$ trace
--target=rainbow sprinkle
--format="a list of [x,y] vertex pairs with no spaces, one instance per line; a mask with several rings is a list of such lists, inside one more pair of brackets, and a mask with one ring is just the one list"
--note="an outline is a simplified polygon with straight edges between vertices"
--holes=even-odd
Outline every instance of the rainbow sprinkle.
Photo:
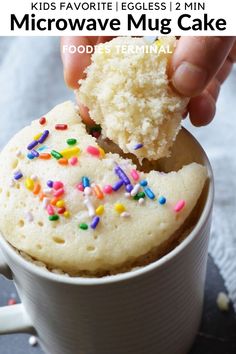
[[39,120],[39,124],[42,125],[46,124],[46,118],[45,117],[41,117]]
[[84,188],[89,187],[90,186],[90,182],[88,177],[84,176],[82,178],[82,184]]
[[49,218],[50,221],[55,221],[59,220],[59,215],[55,214],[54,215],[50,215]]
[[137,144],[132,148],[135,150],[137,150],[143,147],[143,144],[139,143]]
[[100,205],[100,207],[99,205],[95,211],[96,214],[98,215],[102,215],[104,213],[104,209],[105,210],[103,205]]
[[185,200],[179,200],[175,206],[174,209],[175,212],[179,212],[184,208],[186,203],[185,204]]
[[68,129],[68,125],[66,124],[56,124],[55,127],[56,130],[67,130]]
[[56,159],[58,160],[63,157],[62,154],[55,150],[52,150],[51,152],[51,156],[52,156]]
[[90,227],[93,229],[97,229],[96,228],[100,221],[100,217],[96,216],[94,216],[94,217],[91,224],[90,223]]
[[109,194],[111,194],[113,190],[113,187],[110,185],[105,185],[103,189],[104,193]]
[[[101,220],[102,215],[106,212],[104,204],[98,204],[114,192],[116,193],[121,189],[124,196],[132,200],[137,201],[136,205],[140,205],[144,204],[145,200],[156,200],[161,205],[166,204],[166,197],[158,193],[159,197],[157,198],[145,179],[140,180],[140,173],[135,169],[130,166],[129,170],[127,165],[121,166],[115,162],[114,173],[119,179],[113,184],[108,183],[103,186],[96,181],[90,182],[90,176],[83,176],[79,182],[75,185],[75,189],[82,193],[83,198],[83,202],[87,210],[84,214],[91,218],[91,222],[81,222],[78,226],[80,230],[96,229]],[[49,221],[58,221],[60,217],[69,218],[71,213],[67,208],[65,197],[66,190],[63,182],[59,180],[48,180],[45,187],[41,185],[38,176],[24,177],[22,171],[15,171],[11,183],[14,188],[15,181],[24,178],[24,185],[38,200],[42,202],[42,206],[48,215]],[[38,158],[45,161],[54,158],[59,165],[64,166],[80,166],[78,156],[81,150],[77,145],[77,139],[71,137],[66,140],[67,147],[59,151],[52,148],[42,145],[50,134],[49,130],[45,130],[36,134],[31,142],[28,144],[26,156],[31,160]],[[95,157],[102,158],[105,156],[105,152],[101,147],[90,145],[83,151]],[[113,204],[115,212],[125,219],[131,216],[122,202],[117,202]],[[185,206],[186,202],[183,200],[179,200],[172,209],[176,213],[180,212]],[[68,129],[68,125],[63,123],[55,124],[55,129],[61,131]],[[30,212],[26,212],[26,218],[29,222],[33,222],[33,216]],[[39,125],[44,125],[48,122],[44,116],[39,119]],[[138,143],[132,148],[135,150],[142,148],[144,144]],[[100,133],[100,126],[92,132],[98,136]],[[21,150],[15,154],[19,159],[22,155]]]
[[123,180],[120,180],[118,181],[114,184],[112,188],[114,190],[112,191],[117,191],[122,187],[124,183]]
[[89,145],[91,146],[88,146],[86,150],[90,155],[94,156],[99,157],[100,153],[99,149],[96,147]]
[[32,150],[34,148],[38,145],[38,141],[37,140],[33,140],[27,147],[28,150]]
[[94,185],[93,183],[92,188],[93,186],[93,190],[95,194],[98,199],[103,199],[104,197],[104,195],[102,191],[98,185]]
[[132,178],[136,181],[139,180],[139,172],[138,174],[137,170],[133,169],[131,170],[131,174]]
[[88,229],[88,225],[85,223],[81,223],[79,226],[80,229],[83,230],[87,230]]
[[131,184],[130,180],[126,174],[125,173],[120,166],[116,166],[114,170],[118,177],[123,181],[125,185],[129,185]]
[[67,158],[68,159],[72,157],[77,155],[80,151],[80,149],[76,146],[74,147],[68,148],[61,151],[60,150],[61,157]]
[[146,195],[149,199],[155,199],[155,195],[152,190],[148,187],[146,187],[145,186],[144,191]]
[[119,213],[119,214],[123,213],[126,209],[124,205],[120,203],[116,203],[114,207],[115,211]]
[[160,196],[158,199],[159,204],[164,205],[166,202],[166,198],[164,196]]
[[69,138],[68,140],[67,138],[67,142],[66,140],[67,144],[71,146],[71,145],[75,145],[77,142],[77,140],[73,138]]
[[20,171],[18,171],[14,173],[14,179],[16,180],[20,180],[23,176],[22,172]]
[[47,130],[45,130],[42,134],[39,140],[38,141],[39,144],[43,144],[45,140],[46,140],[49,135],[49,131]]

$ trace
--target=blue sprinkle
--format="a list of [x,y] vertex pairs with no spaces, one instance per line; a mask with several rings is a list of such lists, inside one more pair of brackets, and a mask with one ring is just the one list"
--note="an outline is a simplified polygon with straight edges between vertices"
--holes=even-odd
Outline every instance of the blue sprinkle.
[[23,173],[22,175],[21,171],[16,171],[18,172],[14,173],[14,179],[17,180],[21,179],[23,177]]
[[94,229],[96,228],[100,220],[101,219],[97,216],[94,216],[91,224],[90,225],[91,228]]
[[159,204],[163,205],[164,204],[166,203],[166,198],[164,196],[160,196],[158,200]]
[[42,151],[46,149],[47,149],[47,145],[46,147],[45,145],[40,147],[39,146],[38,151]]
[[82,178],[82,184],[84,188],[89,187],[90,186],[90,182],[88,177],[84,176]]
[[54,187],[53,186],[53,181],[49,180],[47,182],[47,186],[50,188]]
[[142,187],[146,187],[148,184],[146,180],[142,180],[141,182],[140,180],[140,184]]
[[38,145],[38,141],[34,140],[27,146],[28,151],[29,150],[32,150],[34,148]]
[[155,197],[155,195],[149,187],[145,187],[147,188],[144,188],[144,191],[148,198],[150,199],[154,199]]
[[132,184],[128,184],[127,186],[126,184],[126,191],[130,193],[131,192],[133,188]]
[[38,157],[39,155],[38,150],[37,152],[34,148],[33,150],[32,148],[31,153],[34,157]]
[[118,176],[124,183],[126,185],[127,185],[131,184],[130,180],[123,170],[122,170],[120,166],[116,166],[118,167],[115,167],[115,172]]
[[31,152],[27,154],[27,157],[31,160],[35,158],[35,157]]
[[48,137],[49,133],[49,131],[47,130],[45,130],[40,138],[39,137],[38,143],[42,144],[46,139]]
[[123,180],[120,180],[118,181],[114,184],[112,188],[114,190],[112,191],[117,191],[121,188],[124,183]]
[[138,145],[137,143],[134,147],[134,150],[137,150],[143,147],[143,144],[139,143]]

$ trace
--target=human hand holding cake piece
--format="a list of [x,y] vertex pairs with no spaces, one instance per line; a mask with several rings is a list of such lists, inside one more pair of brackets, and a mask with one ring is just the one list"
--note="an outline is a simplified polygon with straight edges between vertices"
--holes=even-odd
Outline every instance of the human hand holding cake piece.
[[[185,97],[180,96],[171,86],[168,76],[168,70],[175,43],[175,37],[165,37],[154,43],[149,43],[143,38],[136,38],[120,37],[98,46],[91,59],[92,63],[86,70],[87,77],[79,82],[81,86],[78,91],[79,102],[88,107],[91,118],[102,127],[103,136],[108,138],[118,145],[126,153],[131,153],[137,156],[140,161],[145,158],[152,160],[167,156],[181,126],[181,120],[189,100]],[[154,48],[161,45],[165,49],[157,53]],[[130,49],[125,51],[121,47],[126,47]]]

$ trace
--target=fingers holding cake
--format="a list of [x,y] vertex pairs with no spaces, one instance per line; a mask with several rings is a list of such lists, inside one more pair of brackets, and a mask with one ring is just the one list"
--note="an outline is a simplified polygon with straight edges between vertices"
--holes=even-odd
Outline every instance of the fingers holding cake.
[[205,125],[211,122],[214,117],[216,109],[216,103],[219,93],[221,84],[225,81],[229,74],[235,61],[236,54],[235,37],[181,37],[178,42],[177,47],[173,55],[171,66],[172,74],[172,82],[176,90],[184,95],[192,97],[188,106],[188,110],[191,122],[197,126]]
[[[178,42],[171,61],[170,70],[170,80],[177,91],[184,96],[189,97],[193,97],[190,102],[186,111],[192,123],[197,126],[207,125],[214,117],[216,109],[216,103],[219,93],[221,85],[228,76],[235,61],[236,54],[235,37],[224,37],[223,40],[219,37],[181,37]],[[84,37],[63,37],[61,41],[61,50],[64,69],[64,74],[65,80],[68,86],[74,89],[78,89],[79,85],[78,81],[85,78],[85,70],[91,63],[91,56],[94,46],[98,44],[110,41],[112,37],[101,36],[99,37]],[[79,104],[80,108],[80,113],[86,123],[90,125],[94,123],[87,108]],[[93,49],[86,51],[78,49],[84,47]]]

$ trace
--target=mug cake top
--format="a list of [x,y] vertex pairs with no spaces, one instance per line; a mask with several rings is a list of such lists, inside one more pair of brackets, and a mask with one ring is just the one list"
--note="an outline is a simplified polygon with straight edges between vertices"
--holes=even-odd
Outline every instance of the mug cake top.
[[45,116],[26,127],[13,137],[0,154],[0,232],[14,247],[26,253],[35,259],[43,262],[50,267],[61,269],[72,274],[87,272],[94,274],[101,272],[110,272],[126,264],[132,263],[137,258],[147,254],[167,241],[171,236],[184,222],[196,204],[207,178],[206,168],[196,163],[192,163],[175,172],[165,173],[154,171],[147,173],[140,172],[132,162],[113,153],[105,153],[99,146],[95,138],[87,133],[73,103],[66,102],[57,106]]
[[99,44],[91,59],[91,64],[86,70],[86,78],[79,82],[81,86],[78,91],[78,97],[81,103],[89,108],[91,118],[103,127],[103,135],[113,141],[125,152],[135,154],[140,161],[144,158],[155,160],[159,158],[169,156],[171,147],[181,126],[181,120],[189,99],[179,95],[172,87],[168,75],[168,68],[176,42],[175,37],[162,37],[154,43],[147,42],[144,38],[118,37],[107,43]]

